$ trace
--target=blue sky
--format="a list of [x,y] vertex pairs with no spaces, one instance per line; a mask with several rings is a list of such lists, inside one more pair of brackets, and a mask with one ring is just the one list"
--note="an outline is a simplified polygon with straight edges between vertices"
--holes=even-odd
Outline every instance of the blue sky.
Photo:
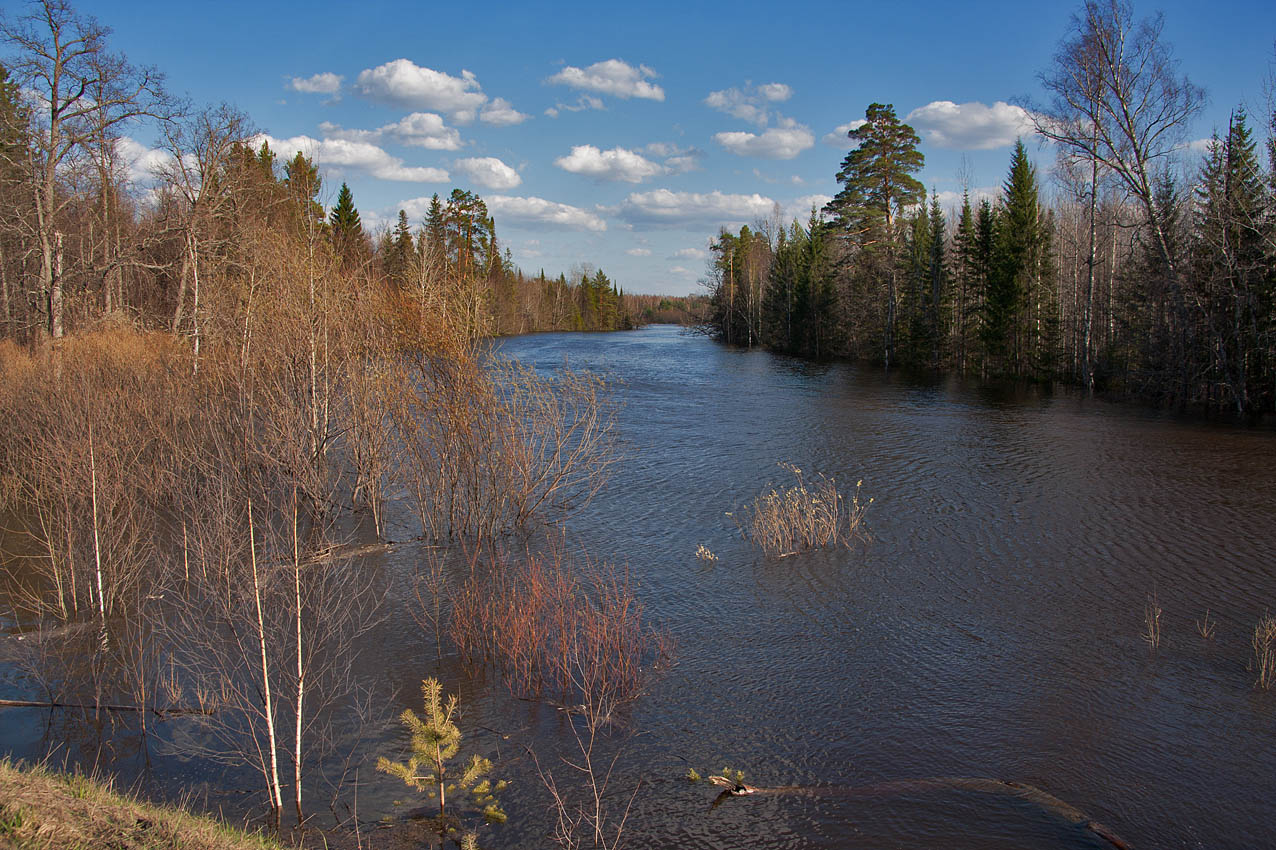
[[[890,103],[919,130],[927,163],[921,178],[947,201],[960,193],[963,160],[973,189],[995,190],[1024,117],[1006,103],[1038,94],[1036,73],[1048,67],[1075,3],[646,3],[622,6],[597,3],[312,3],[299,7],[237,2],[186,4],[134,2],[81,2],[78,7],[114,29],[111,47],[167,73],[169,88],[201,104],[227,101],[244,111],[283,155],[303,146],[325,174],[324,201],[331,204],[342,180],[348,182],[366,224],[387,224],[404,208],[416,224],[433,192],[445,197],[455,185],[486,198],[502,239],[524,271],[556,274],[584,261],[601,267],[629,292],[685,294],[704,273],[706,246],[721,224],[751,223],[778,202],[786,217],[800,216],[837,190],[834,174],[847,150],[843,128],[874,101]],[[1137,15],[1165,12],[1165,33],[1185,73],[1208,92],[1209,107],[1189,138],[1205,138],[1240,101],[1261,117],[1276,38],[1276,5],[1268,0],[1136,4]],[[1030,149],[1045,171],[1054,154],[1032,143]]]

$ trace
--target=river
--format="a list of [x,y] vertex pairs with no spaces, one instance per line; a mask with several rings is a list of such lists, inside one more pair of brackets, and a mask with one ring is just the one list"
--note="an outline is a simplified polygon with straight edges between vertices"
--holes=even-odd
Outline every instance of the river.
[[[934,848],[980,850],[1111,847],[1094,833],[1024,798],[954,783],[903,783],[937,777],[981,777],[1034,785],[1103,823],[1135,848],[1276,848],[1276,694],[1255,689],[1250,640],[1257,619],[1276,604],[1276,437],[1270,431],[1192,421],[1093,400],[949,380],[921,381],[847,364],[814,365],[758,351],[733,350],[665,325],[614,334],[547,334],[503,340],[501,352],[547,372],[564,364],[602,373],[615,383],[626,459],[603,492],[566,526],[570,545],[628,566],[648,613],[677,639],[677,664],[659,673],[606,745],[622,748],[613,787],[620,803],[642,781],[626,831],[631,848]],[[416,626],[400,615],[376,636],[375,665],[390,717],[358,742],[374,756],[402,743],[393,712],[417,704],[419,679],[435,673],[461,695],[468,743],[493,757],[514,783],[503,802],[512,819],[487,839],[492,847],[547,846],[545,796],[524,749],[530,743],[549,764],[567,743],[562,714],[510,698],[497,682],[467,677],[454,658],[437,662]],[[787,482],[780,461],[830,477],[874,500],[866,516],[871,541],[779,559],[767,559],[742,539],[731,517],[770,484]],[[711,810],[715,789],[683,780],[689,765],[703,773],[728,764],[754,785],[811,787],[813,791],[729,799]],[[147,774],[208,790],[219,785],[212,768],[163,753],[150,760]],[[363,773],[360,816],[396,816],[411,793]],[[18,755],[35,754],[53,733],[22,726],[8,713],[3,744]],[[1153,652],[1142,638],[1145,604],[1153,593],[1163,609],[1161,646]],[[421,553],[402,547],[371,566],[391,572],[408,570]],[[1218,626],[1211,640],[1196,631],[1207,610]],[[700,544],[719,556],[713,563],[695,557]]]

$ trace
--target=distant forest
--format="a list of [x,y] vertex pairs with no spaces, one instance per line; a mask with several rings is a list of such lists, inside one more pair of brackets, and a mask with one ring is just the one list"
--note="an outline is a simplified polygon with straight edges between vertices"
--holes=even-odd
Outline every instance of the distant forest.
[[1203,106],[1204,92],[1179,73],[1157,17],[1136,21],[1128,4],[1095,0],[1078,10],[1051,66],[1039,76],[1046,102],[1025,104],[1039,134],[1057,152],[1049,201],[1022,139],[1016,144],[999,197],[975,199],[967,192],[954,216],[913,176],[924,167],[917,134],[886,104],[869,105],[836,177],[841,191],[805,224],[772,222],[719,234],[710,265],[711,331],[726,343],[770,348],[808,358],[850,357],[880,363],[1040,381],[1063,380],[1085,388],[1172,406],[1254,413],[1276,411],[1276,111],[1265,118],[1266,150],[1261,150],[1244,105],[1234,108],[1228,126],[1213,134],[1201,165],[1186,165],[1186,131]]
[[[287,159],[261,141],[247,116],[225,105],[197,109],[168,95],[156,70],[136,67],[104,49],[100,27],[89,50],[78,53],[74,42],[35,43],[0,70],[0,274],[0,337],[28,345],[92,328],[104,319],[177,334],[198,350],[206,328],[226,323],[229,307],[250,303],[263,275],[303,273],[318,290],[329,290],[334,279],[387,290],[429,305],[452,330],[470,338],[554,330],[617,330],[652,321],[687,322],[687,298],[629,295],[600,269],[583,261],[568,275],[528,274],[516,267],[481,196],[455,188],[444,200],[435,196],[424,221],[412,223],[401,210],[396,226],[376,237],[364,228],[350,188],[342,183],[330,210],[321,203],[325,190],[316,163],[299,152]],[[142,122],[158,131],[162,152],[148,175],[132,180],[122,132]],[[61,75],[45,73],[52,56]],[[23,86],[37,94],[24,101]]]

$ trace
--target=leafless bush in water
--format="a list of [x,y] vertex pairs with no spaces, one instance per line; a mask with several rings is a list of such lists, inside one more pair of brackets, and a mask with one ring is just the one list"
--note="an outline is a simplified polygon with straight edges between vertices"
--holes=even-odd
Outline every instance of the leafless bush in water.
[[401,448],[400,476],[426,535],[437,538],[459,536],[484,542],[508,530],[524,528],[539,514],[561,516],[588,503],[608,479],[615,461],[615,407],[605,383],[595,376],[563,370],[553,377],[540,376],[530,369],[504,359],[485,359],[475,352],[441,358],[425,351],[407,356],[399,390],[390,408]]
[[467,662],[489,665],[503,676],[515,694],[556,699],[565,713],[575,748],[557,767],[542,764],[535,750],[528,748],[557,818],[551,838],[562,848],[616,848],[621,846],[627,819],[639,786],[622,796],[613,786],[616,766],[623,753],[625,736],[613,737],[607,732],[616,726],[616,712],[643,694],[651,667],[670,659],[674,649],[668,634],[647,624],[627,571],[613,565],[568,557],[561,549],[515,561],[505,556],[471,560],[470,577],[454,593],[449,633]]
[[580,718],[568,717],[576,752],[560,759],[574,781],[564,780],[559,772],[542,765],[534,749],[528,748],[536,770],[551,799],[550,808],[556,818],[550,838],[563,849],[595,848],[614,850],[622,846],[627,820],[641,787],[641,781],[623,797],[612,787],[616,767],[623,752],[623,745],[613,747],[609,754],[603,752],[603,720],[586,712]]
[[1257,674],[1256,685],[1266,691],[1276,682],[1276,618],[1269,613],[1265,613],[1256,626],[1253,634],[1252,645],[1254,653],[1253,668]]
[[1148,644],[1151,650],[1157,650],[1161,641],[1161,623],[1162,609],[1155,593],[1149,597],[1145,607],[1144,615],[1145,627],[1141,636]]
[[848,498],[838,490],[835,481],[821,475],[808,483],[801,469],[790,463],[779,463],[796,479],[793,486],[772,488],[758,497],[747,506],[741,529],[744,535],[771,557],[784,557],[805,550],[849,542],[864,533],[861,527],[868,506],[874,500],[861,501],[860,492],[862,481],[857,482],[854,493]]
[[651,666],[670,659],[673,645],[667,634],[647,623],[627,571],[610,564],[574,559],[557,550],[547,554],[537,554],[518,561],[500,555],[472,567],[471,575],[454,594],[449,634],[466,661],[489,665],[500,672],[514,692],[523,696],[546,696],[602,719],[610,718],[615,710],[642,695]]

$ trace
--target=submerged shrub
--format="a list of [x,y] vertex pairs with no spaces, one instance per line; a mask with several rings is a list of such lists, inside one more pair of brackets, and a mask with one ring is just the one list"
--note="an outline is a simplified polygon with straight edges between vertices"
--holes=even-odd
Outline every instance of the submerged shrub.
[[525,697],[548,696],[594,718],[608,718],[613,710],[638,698],[643,693],[652,667],[672,658],[673,644],[668,633],[649,624],[627,570],[609,564],[571,558],[559,550],[515,560],[496,554],[486,569],[474,569],[453,600],[450,635],[466,662],[488,665],[500,672],[514,693]]
[[1144,613],[1145,628],[1141,636],[1153,651],[1157,650],[1161,641],[1161,617],[1163,612],[1155,593],[1148,597]]
[[1266,612],[1255,627],[1252,643],[1254,654],[1254,666],[1257,674],[1256,685],[1265,690],[1269,689],[1276,681],[1276,618]]
[[744,535],[771,557],[783,557],[805,550],[850,542],[858,536],[864,536],[861,526],[868,506],[874,500],[860,501],[860,490],[863,482],[859,481],[849,498],[838,490],[835,481],[820,474],[808,483],[801,469],[790,463],[779,463],[795,478],[795,485],[788,487],[772,488],[755,499],[747,508],[741,529]]

